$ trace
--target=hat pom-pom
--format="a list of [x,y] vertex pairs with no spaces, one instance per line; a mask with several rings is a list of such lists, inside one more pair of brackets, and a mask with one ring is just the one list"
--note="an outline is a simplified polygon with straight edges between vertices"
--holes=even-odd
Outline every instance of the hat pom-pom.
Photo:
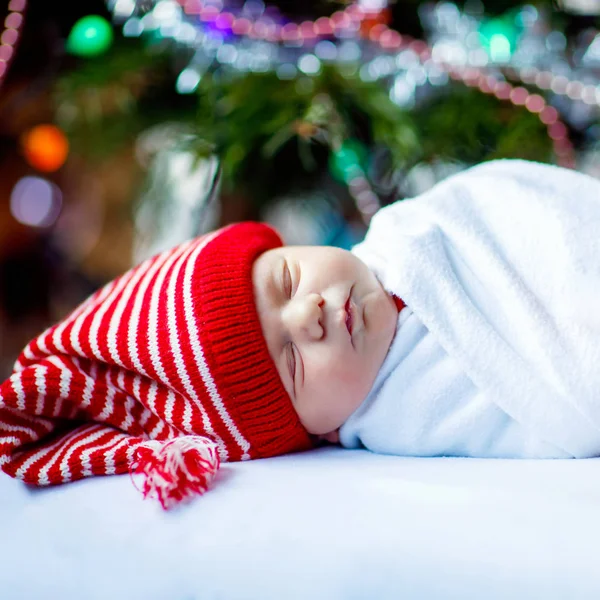
[[219,467],[220,462],[215,443],[205,437],[189,435],[171,439],[166,442],[151,440],[140,444],[136,449],[130,469],[130,474],[142,474],[144,478],[141,491],[144,497],[156,497],[165,510],[196,495],[204,493],[208,488]]

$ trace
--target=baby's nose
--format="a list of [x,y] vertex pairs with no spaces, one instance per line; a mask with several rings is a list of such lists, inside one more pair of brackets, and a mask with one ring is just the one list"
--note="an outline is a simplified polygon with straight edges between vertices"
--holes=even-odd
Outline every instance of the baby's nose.
[[307,335],[312,339],[321,339],[324,335],[323,312],[322,308],[325,301],[320,294],[314,293],[310,293],[303,297],[294,298],[286,310],[286,315],[289,321],[288,325],[293,332],[301,334]]

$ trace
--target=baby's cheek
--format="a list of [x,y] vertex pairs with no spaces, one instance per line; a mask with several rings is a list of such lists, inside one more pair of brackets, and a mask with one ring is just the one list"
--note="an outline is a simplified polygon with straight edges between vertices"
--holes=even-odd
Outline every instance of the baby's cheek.
[[353,395],[360,394],[367,394],[370,388],[370,384],[367,369],[364,361],[344,359],[340,359],[324,361],[318,368],[319,376],[323,385],[333,390],[346,395],[351,391]]

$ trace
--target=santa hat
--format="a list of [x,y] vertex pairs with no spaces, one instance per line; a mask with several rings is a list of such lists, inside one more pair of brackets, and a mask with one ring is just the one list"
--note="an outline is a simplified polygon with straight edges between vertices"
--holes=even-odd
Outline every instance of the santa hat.
[[53,485],[92,476],[125,473],[143,473],[143,495],[157,496],[164,508],[206,490],[221,461],[237,461],[278,455],[310,448],[310,438],[300,423],[267,350],[254,303],[251,275],[252,263],[260,253],[283,244],[274,229],[255,223],[236,224],[189,242],[150,259],[103,287],[69,316],[28,344],[18,359],[12,376],[0,386],[0,465],[7,474],[38,486]]

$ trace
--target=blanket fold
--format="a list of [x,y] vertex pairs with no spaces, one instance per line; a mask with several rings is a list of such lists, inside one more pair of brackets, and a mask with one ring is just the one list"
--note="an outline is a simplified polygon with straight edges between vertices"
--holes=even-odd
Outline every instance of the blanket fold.
[[485,163],[447,179],[416,199],[409,199],[384,208],[374,218],[365,241],[353,251],[372,268],[386,289],[401,297],[448,354],[460,364],[477,389],[535,437],[575,457],[600,456],[600,317],[597,309],[600,299],[600,182],[585,175],[551,166],[516,160],[504,160]]

